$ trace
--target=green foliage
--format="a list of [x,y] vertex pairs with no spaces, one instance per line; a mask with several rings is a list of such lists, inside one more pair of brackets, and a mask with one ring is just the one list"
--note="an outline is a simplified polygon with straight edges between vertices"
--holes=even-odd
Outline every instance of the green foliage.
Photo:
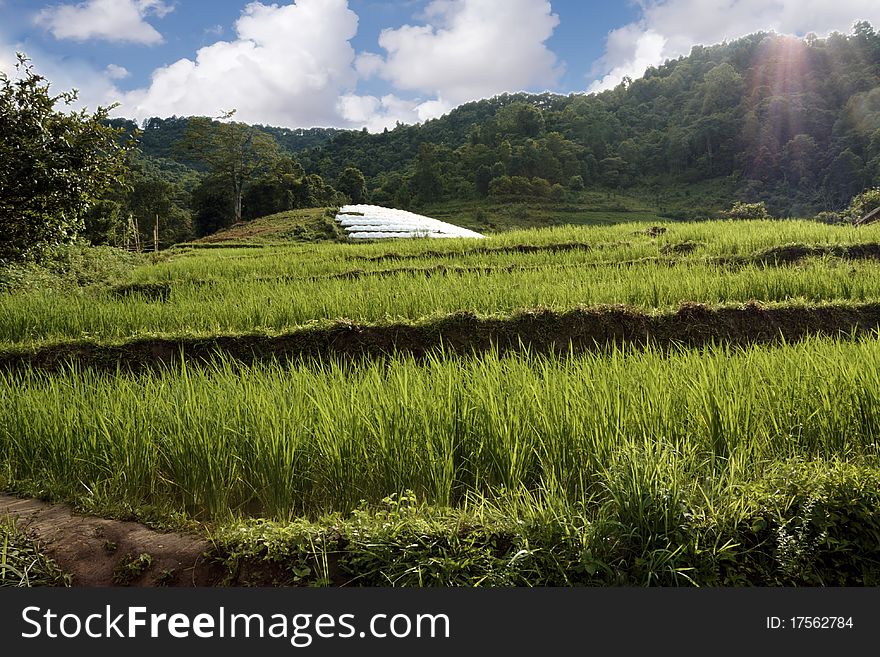
[[425,204],[440,199],[443,193],[443,183],[439,159],[440,153],[438,148],[431,144],[422,144],[419,148],[418,155],[415,166],[415,171],[410,182],[410,189],[417,204]]
[[84,229],[82,235],[91,245],[97,245],[117,244],[117,237],[123,229],[120,216],[121,206],[120,202],[109,200],[101,200],[94,203],[85,214],[84,221]]
[[139,257],[119,249],[107,246],[93,247],[83,243],[73,243],[46,250],[43,259],[38,263],[19,263],[0,268],[0,292],[25,291],[50,291],[54,294],[58,291],[67,291],[86,286],[105,286],[126,278],[141,261]]
[[243,205],[243,218],[250,220],[303,206],[307,203],[304,178],[305,174],[300,164],[292,156],[280,156],[269,169],[250,183],[244,192]]
[[16,527],[15,519],[8,518],[0,518],[0,587],[70,586],[70,576],[64,573],[53,559],[48,557],[38,544]]
[[[159,229],[159,243],[162,248],[189,239],[193,236],[193,230],[190,213],[179,205],[175,198],[178,192],[174,185],[161,177],[136,172],[131,178],[131,188],[125,199],[126,211],[135,221],[140,234],[141,243],[149,243],[153,241],[154,224],[158,219]],[[122,245],[123,239],[118,229],[114,244]]]
[[489,185],[489,195],[496,198],[525,197],[547,198],[551,197],[558,198],[560,192],[554,189],[546,179],[536,177],[531,179],[518,176],[502,176],[492,180]]
[[235,114],[233,110],[223,115],[224,122],[216,123],[204,117],[194,117],[189,120],[185,137],[179,145],[180,150],[203,164],[216,181],[222,181],[232,202],[232,224],[242,221],[242,200],[246,185],[256,176],[270,169],[280,156],[278,145],[270,135],[254,127],[239,122],[227,121]]
[[[371,134],[365,131],[309,130],[241,126],[239,132],[255,143],[273,139],[301,164],[306,174],[351,187],[342,194],[352,199],[365,194],[377,203],[402,207],[442,207],[488,198],[490,181],[504,177],[548,180],[552,193],[530,196],[550,208],[561,198],[595,206],[595,195],[649,198],[655,212],[674,218],[705,218],[736,201],[763,202],[773,216],[814,216],[821,211],[842,211],[853,196],[868,186],[880,184],[880,73],[874,64],[880,37],[869,24],[854,26],[852,34],[802,40],[762,32],[720,45],[694,48],[690,55],[648,70],[643,78],[596,95],[507,94],[462,105],[441,118]],[[229,122],[176,117],[147,120],[139,142],[155,167],[181,178],[181,187],[193,189],[192,172],[219,171],[202,153],[181,151],[179,145],[194,128],[232,145],[236,141],[221,138]],[[242,185],[243,207],[239,218],[233,187],[227,220],[206,223],[223,225],[295,207],[320,206],[331,194],[298,193],[295,183],[273,178],[268,161],[266,169]],[[365,185],[343,178],[350,167],[363,173]],[[134,135],[136,124],[114,119],[114,124]],[[786,78],[790,84],[780,86],[771,81]],[[791,69],[792,57],[803,65]]]
[[858,221],[875,209],[880,206],[880,187],[867,190],[855,196],[851,201],[847,209],[843,214],[852,221]]
[[[364,171],[370,191],[378,190],[391,174],[420,177],[410,196],[395,197],[402,201],[425,202],[424,182],[432,202],[451,202],[465,195],[478,199],[487,192],[483,166],[492,172],[490,180],[501,176],[538,177],[566,186],[578,175],[588,189],[635,190],[648,183],[656,185],[662,196],[679,195],[688,185],[716,179],[736,182],[717,196],[700,199],[700,207],[717,210],[737,200],[763,201],[776,216],[811,216],[820,211],[841,210],[861,188],[880,183],[880,72],[874,64],[880,38],[870,25],[845,36],[803,40],[760,32],[722,45],[694,48],[689,56],[649,69],[643,78],[598,95],[507,94],[463,105],[438,119],[373,135],[352,132],[337,135],[324,145],[300,154],[305,169],[335,178],[346,166],[353,165]],[[437,167],[425,173],[424,145],[435,148]],[[750,85],[752,81],[773,81],[784,77],[792,83],[784,87],[771,83]],[[804,64],[793,71],[790,66],[791,56]]]
[[347,196],[352,204],[362,204],[368,202],[368,197],[365,179],[362,172],[355,167],[347,167],[342,173],[337,181],[336,187],[339,191]]
[[151,555],[146,552],[136,556],[132,554],[125,555],[117,564],[113,572],[112,578],[113,584],[120,586],[128,586],[153,566],[153,559]]
[[[624,304],[645,309],[676,309],[682,298],[708,304],[738,304],[754,299],[770,303],[792,300],[869,302],[880,298],[880,278],[870,245],[880,241],[880,224],[860,231],[805,221],[762,221],[667,223],[661,237],[648,237],[643,223],[598,227],[570,227],[502,233],[483,240],[432,240],[422,244],[403,242],[355,245],[313,244],[304,255],[299,244],[284,244],[284,234],[300,230],[303,240],[332,228],[321,219],[322,209],[291,212],[291,219],[249,221],[227,234],[234,246],[256,236],[261,249],[178,251],[169,259],[130,273],[134,282],[171,282],[175,291],[169,306],[103,297],[99,291],[86,295],[57,295],[35,289],[23,295],[0,296],[0,341],[77,339],[85,333],[106,341],[149,332],[180,333],[288,331],[320,319],[328,322],[343,316],[357,322],[418,321],[428,315],[453,313],[464,308],[483,315],[506,314],[537,305],[557,311],[567,311],[579,305]],[[779,245],[796,245],[797,267],[784,266],[792,261]],[[673,250],[685,242],[698,245],[684,254]],[[849,251],[865,256],[847,260]],[[515,205],[526,214],[531,206]]]
[[19,53],[16,78],[0,72],[0,179],[3,183],[0,187],[0,263],[40,255],[45,248],[71,241],[82,229],[89,209],[114,185],[122,184],[126,147],[117,143],[118,132],[104,123],[110,108],[98,108],[92,116],[85,111],[65,113],[56,108],[57,104],[68,105],[76,100],[76,92],[66,92],[53,96],[45,79],[33,72],[28,60]]
[[651,458],[630,472],[620,471],[606,511],[597,513],[587,505],[560,506],[528,496],[510,496],[497,502],[474,500],[466,511],[427,505],[410,491],[390,495],[374,505],[362,504],[349,515],[324,516],[317,521],[269,522],[263,520],[238,522],[220,531],[214,538],[230,576],[247,570],[273,574],[272,582],[258,579],[253,584],[377,586],[616,586],[875,586],[880,578],[880,538],[877,468],[833,460],[785,460],[770,466],[765,474],[739,486],[733,495],[708,499],[681,490],[688,478]]
[[[215,536],[231,582],[258,584],[430,586],[593,585],[875,585],[880,579],[880,450],[880,347],[875,339],[838,336],[759,346],[614,348],[573,355],[491,351],[463,358],[439,350],[413,357],[389,348],[364,359],[241,363],[228,356],[266,357],[266,348],[335,343],[438,330],[460,341],[480,336],[487,327],[541,343],[549,325],[578,332],[596,324],[626,332],[616,309],[598,309],[586,323],[546,311],[600,302],[677,310],[653,317],[647,327],[684,326],[688,336],[706,331],[708,308],[681,300],[735,303],[711,315],[734,335],[743,328],[732,318],[769,309],[749,299],[776,300],[775,317],[797,332],[807,311],[837,330],[856,301],[869,318],[880,295],[877,258],[880,225],[858,229],[803,221],[667,223],[648,232],[643,224],[509,232],[478,240],[283,245],[208,250],[174,249],[107,289],[10,291],[0,294],[0,356],[33,352],[41,340],[66,338],[75,342],[38,352],[46,365],[71,353],[104,359],[96,369],[71,367],[52,372],[9,364],[0,374],[0,467],[5,488],[53,496],[94,512],[116,512],[168,522],[195,519],[226,528]],[[135,356],[151,363],[180,344],[202,350],[208,360],[122,373],[117,368]],[[291,211],[269,223],[258,220],[237,226],[238,233],[310,225],[333,214],[331,210]],[[129,582],[151,564],[136,554],[124,560],[119,580]],[[109,259],[112,249],[89,249],[96,262]],[[206,345],[222,346],[227,355],[211,356]]]
[[764,202],[752,203],[747,203],[736,201],[732,206],[730,210],[720,213],[723,218],[734,219],[771,219]]
[[192,193],[192,204],[193,210],[192,221],[195,234],[200,237],[208,235],[233,224],[235,220],[233,209],[235,205],[233,193],[224,177],[212,175],[205,177]]
[[823,211],[816,215],[815,220],[827,224],[842,224],[848,222],[848,218],[838,213],[834,212]]

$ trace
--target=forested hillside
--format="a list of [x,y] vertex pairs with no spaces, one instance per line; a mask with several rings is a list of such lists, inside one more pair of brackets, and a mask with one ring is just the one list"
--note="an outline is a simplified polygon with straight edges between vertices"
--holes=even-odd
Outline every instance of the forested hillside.
[[[136,133],[141,151],[135,165],[182,213],[191,212],[192,224],[168,236],[172,241],[187,232],[203,235],[243,218],[343,199],[414,208],[456,203],[527,201],[532,204],[586,203],[600,191],[605,197],[637,198],[659,216],[702,219],[738,201],[764,202],[774,216],[813,216],[822,211],[841,211],[858,192],[880,184],[880,37],[870,24],[858,22],[851,33],[801,39],[760,32],[726,44],[694,47],[690,55],[648,70],[644,77],[599,94],[508,94],[460,106],[445,116],[419,125],[401,125],[383,132],[247,127],[266,144],[240,190],[191,143],[195,124],[203,137],[221,135],[227,124],[216,120],[173,117],[145,121],[138,132],[135,123],[117,119],[113,123],[129,135]],[[241,195],[239,213],[233,194]]]
[[[597,186],[613,188],[650,187],[661,196],[665,188],[721,177],[733,177],[740,200],[764,200],[775,215],[810,215],[821,210],[841,209],[862,188],[880,183],[880,37],[868,23],[859,23],[850,36],[797,39],[760,32],[727,44],[694,48],[691,55],[648,70],[644,78],[625,82],[613,90],[594,95],[507,95],[462,106],[445,117],[419,126],[400,127],[384,134],[345,133],[300,156],[306,169],[331,178],[350,163],[362,170],[379,199],[404,203],[485,194],[506,195],[545,194],[556,183],[571,190]],[[694,200],[707,206],[728,204],[731,199]]]

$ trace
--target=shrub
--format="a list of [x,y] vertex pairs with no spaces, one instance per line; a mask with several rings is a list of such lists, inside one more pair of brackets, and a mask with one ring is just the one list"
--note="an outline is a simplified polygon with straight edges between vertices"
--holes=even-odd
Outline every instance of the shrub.
[[752,203],[746,203],[737,201],[733,203],[731,209],[720,213],[722,218],[735,219],[768,219],[772,218],[768,211],[764,202]]
[[859,220],[873,210],[880,206],[880,188],[872,188],[855,196],[851,201],[849,207],[843,212],[843,216],[854,222]]
[[840,213],[824,211],[818,213],[814,218],[815,221],[827,224],[838,224],[847,223],[848,218]]

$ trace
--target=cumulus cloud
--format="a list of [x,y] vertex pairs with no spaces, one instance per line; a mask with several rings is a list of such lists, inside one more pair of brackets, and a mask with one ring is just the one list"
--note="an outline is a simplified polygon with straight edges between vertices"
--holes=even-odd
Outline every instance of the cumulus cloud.
[[15,48],[0,41],[0,71],[9,75],[13,74],[15,70],[15,65],[17,61]]
[[397,122],[404,123],[414,123],[419,121],[416,102],[402,99],[392,94],[385,95],[381,97],[366,95],[346,94],[339,98],[338,110],[341,117],[350,124],[365,127],[372,132],[377,132],[387,127],[393,127]]
[[237,39],[217,42],[199,49],[194,60],[182,59],[154,71],[148,88],[135,90],[125,95],[119,113],[127,116],[216,115],[222,109],[237,108],[236,119],[247,122],[291,126],[336,125],[340,123],[339,96],[354,89],[357,79],[353,64],[356,56],[349,42],[357,32],[358,16],[348,8],[347,0],[299,0],[292,4],[280,6],[253,2],[247,5],[235,25]]
[[45,27],[58,39],[70,39],[80,41],[99,39],[118,42],[129,42],[149,45],[161,43],[164,37],[145,19],[149,14],[160,18],[173,11],[173,7],[162,0],[88,0],[77,4],[62,4],[45,8],[36,15],[35,22]]
[[371,133],[394,127],[398,122],[406,124],[420,123],[442,115],[450,111],[452,107],[442,101],[436,100],[404,99],[392,94],[379,97],[367,95],[346,94],[340,98],[338,108],[340,116],[349,124],[367,128]]
[[380,34],[379,45],[388,53],[379,74],[398,88],[434,94],[454,104],[506,91],[517,91],[534,84],[548,87],[553,85],[561,73],[554,54],[545,44],[560,21],[546,0],[433,0],[426,8],[425,15],[429,22],[418,26],[405,25],[398,29],[386,29]]
[[625,75],[634,79],[641,76],[649,66],[662,64],[665,60],[688,54],[694,44],[709,45],[737,38],[760,30],[802,36],[812,31],[821,37],[833,31],[848,33],[857,20],[867,20],[876,25],[880,24],[880,4],[875,0],[836,0],[832,3],[825,0],[730,0],[639,0],[641,15],[639,20],[609,32],[605,54],[599,62],[600,77],[590,85],[589,91],[599,91],[615,87]]
[[73,58],[59,58],[38,49],[26,48],[21,44],[12,45],[0,43],[0,70],[11,77],[16,77],[18,73],[15,66],[17,62],[16,52],[24,52],[30,61],[29,64],[35,73],[44,77],[49,86],[50,94],[55,95],[73,90],[77,90],[77,99],[71,105],[57,104],[56,109],[63,112],[85,109],[91,112],[99,106],[108,107],[114,104],[122,94],[114,83],[119,77],[120,71],[116,69],[126,70],[112,65],[103,70],[96,69],[87,62]]
[[[423,24],[383,30],[378,43],[386,54],[360,53],[356,63],[357,72],[363,77],[377,76],[391,83],[396,89],[425,95],[421,100],[395,102],[389,105],[385,99],[371,98],[364,101],[381,113],[388,111],[384,123],[393,123],[403,104],[407,106],[405,114],[423,120],[441,115],[456,105],[507,91],[513,92],[536,86],[547,89],[555,84],[562,71],[555,54],[545,45],[560,21],[546,0],[431,0],[422,14]],[[350,108],[357,105],[350,97],[345,106]],[[374,117],[374,121],[381,123],[383,119]]]
[[123,79],[131,75],[130,73],[125,67],[110,63],[106,68],[105,71],[106,76],[112,80],[116,80]]

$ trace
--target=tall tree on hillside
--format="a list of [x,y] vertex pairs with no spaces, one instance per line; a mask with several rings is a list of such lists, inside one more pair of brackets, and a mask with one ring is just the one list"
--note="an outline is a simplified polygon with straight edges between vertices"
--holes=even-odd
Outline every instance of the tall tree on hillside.
[[269,170],[280,156],[278,145],[274,138],[253,126],[238,122],[230,121],[236,110],[222,113],[219,123],[203,116],[190,119],[186,134],[180,149],[205,163],[213,178],[225,181],[232,199],[234,222],[240,222],[242,218],[242,200],[245,187],[252,178]]
[[272,166],[270,170],[255,178],[248,186],[244,193],[243,208],[243,216],[248,219],[252,219],[303,206],[302,193],[302,188],[304,184],[305,172],[299,162],[293,156],[281,156]]
[[154,220],[159,219],[159,241],[163,247],[192,238],[192,224],[189,212],[177,205],[174,200],[174,185],[158,177],[139,173],[132,177],[131,190],[127,196],[127,211],[135,218],[144,241],[152,240]]
[[424,143],[419,146],[419,151],[415,165],[415,172],[410,182],[411,187],[417,202],[421,204],[432,202],[440,198],[443,187],[437,153],[437,145]]
[[342,173],[338,178],[336,186],[337,190],[347,195],[353,204],[361,204],[367,202],[367,191],[366,182],[363,173],[357,167],[349,166]]

